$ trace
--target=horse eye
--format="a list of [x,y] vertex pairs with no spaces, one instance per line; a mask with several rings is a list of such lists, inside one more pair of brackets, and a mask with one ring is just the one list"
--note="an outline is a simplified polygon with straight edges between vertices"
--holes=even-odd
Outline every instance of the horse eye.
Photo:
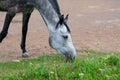
[[66,39],[68,38],[68,35],[63,35],[63,38]]

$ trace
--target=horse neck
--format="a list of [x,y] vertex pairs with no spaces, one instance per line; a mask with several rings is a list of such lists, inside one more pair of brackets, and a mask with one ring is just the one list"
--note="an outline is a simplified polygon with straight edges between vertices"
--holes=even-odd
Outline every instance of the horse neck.
[[36,6],[41,15],[45,22],[48,28],[49,32],[54,32],[55,31],[55,27],[57,23],[59,20],[59,14],[57,14],[57,13],[50,2],[48,1],[50,0],[36,0],[37,4],[36,2]]

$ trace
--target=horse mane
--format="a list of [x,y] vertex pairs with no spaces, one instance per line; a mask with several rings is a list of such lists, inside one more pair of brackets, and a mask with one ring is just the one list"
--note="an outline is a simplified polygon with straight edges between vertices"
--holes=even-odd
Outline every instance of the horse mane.
[[60,16],[61,15],[59,6],[57,0],[49,0],[55,10],[58,14]]

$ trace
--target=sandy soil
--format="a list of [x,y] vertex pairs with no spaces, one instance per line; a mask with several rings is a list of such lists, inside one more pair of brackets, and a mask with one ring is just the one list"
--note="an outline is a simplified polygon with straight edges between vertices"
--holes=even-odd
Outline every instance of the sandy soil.
[[[94,50],[99,51],[111,51],[115,52],[120,51],[120,4],[119,6],[120,0],[58,0],[60,7],[62,13],[71,15],[69,17],[69,19],[68,24],[72,32],[72,34],[73,42],[77,50],[84,49]],[[33,57],[41,55],[42,53],[53,54],[57,52],[55,51],[49,47],[48,40],[48,32],[46,26],[43,21],[38,11],[34,11],[30,19],[29,25],[29,29],[27,39],[27,49],[30,55],[30,57]],[[21,40],[21,29],[22,13],[21,15],[20,13],[16,15],[11,24],[10,27],[8,36],[4,39],[2,43],[0,43],[0,62],[9,61],[22,58],[21,55],[21,50],[19,45]],[[5,14],[7,13],[0,12],[0,32],[1,30],[4,22]]]

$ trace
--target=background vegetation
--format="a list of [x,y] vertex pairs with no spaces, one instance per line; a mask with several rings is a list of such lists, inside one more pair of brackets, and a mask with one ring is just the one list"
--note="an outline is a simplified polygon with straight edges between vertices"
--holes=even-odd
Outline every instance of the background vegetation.
[[33,59],[28,59],[16,60],[8,62],[0,62],[0,80],[120,80],[120,54],[119,52],[115,53],[109,52],[98,52],[91,50],[78,50],[78,52],[81,52],[86,54],[84,55],[79,55],[74,62],[66,63],[64,57],[58,54],[54,55],[50,55],[44,54],[41,56],[37,57]]

